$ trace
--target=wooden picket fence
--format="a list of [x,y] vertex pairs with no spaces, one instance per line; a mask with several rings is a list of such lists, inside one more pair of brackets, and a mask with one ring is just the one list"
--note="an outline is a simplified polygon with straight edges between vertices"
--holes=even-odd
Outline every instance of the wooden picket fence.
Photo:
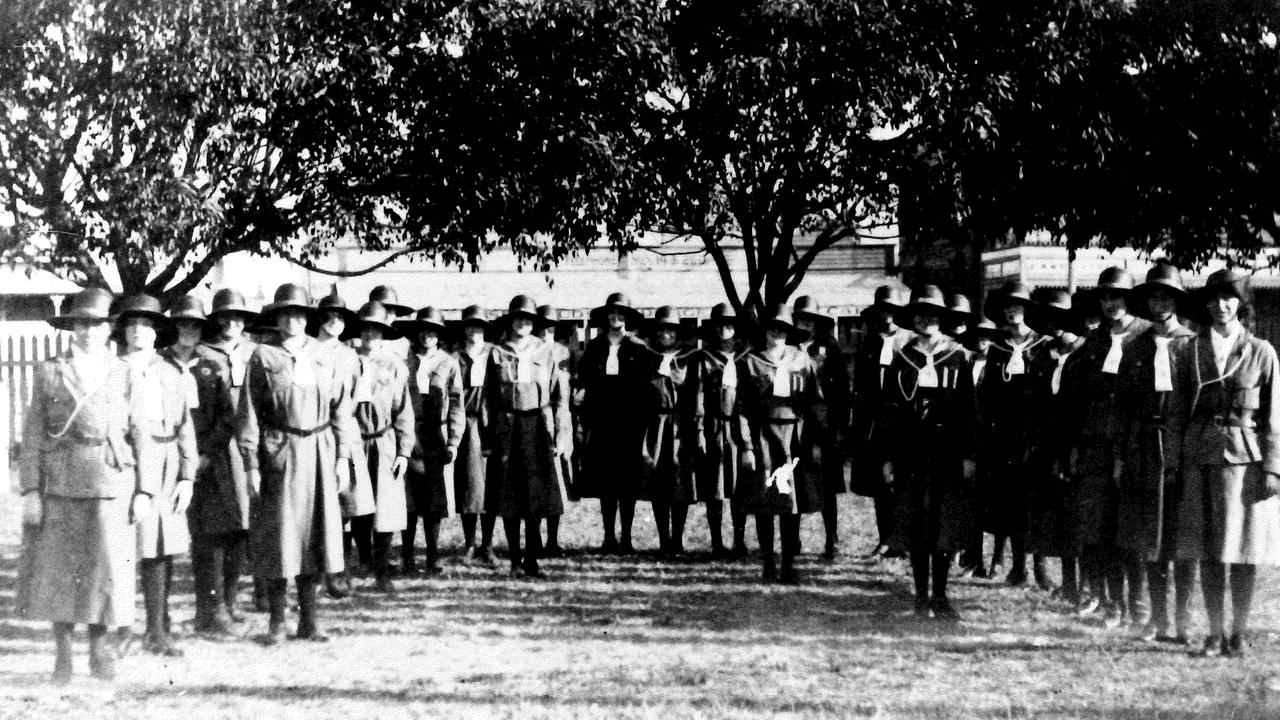
[[[26,410],[31,400],[36,366],[40,361],[57,355],[69,349],[71,334],[55,329],[45,322],[35,321],[0,322],[0,394],[4,395],[0,407],[0,426],[8,433],[0,445],[0,471],[8,474],[13,456],[22,439],[22,428]],[[17,484],[10,479],[7,485]]]

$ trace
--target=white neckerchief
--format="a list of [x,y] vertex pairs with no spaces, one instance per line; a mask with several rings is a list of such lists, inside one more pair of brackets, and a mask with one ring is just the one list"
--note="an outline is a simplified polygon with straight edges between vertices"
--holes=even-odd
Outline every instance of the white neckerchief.
[[670,377],[672,369],[672,364],[676,356],[677,350],[672,348],[672,350],[663,352],[657,372],[660,376]]
[[537,351],[542,345],[531,341],[526,343],[523,348],[516,349],[513,342],[511,349],[516,358],[517,368],[517,373],[516,382],[521,383],[526,383],[535,382],[533,357],[530,356]]
[[124,356],[131,373],[131,391],[137,394],[144,419],[162,423],[164,419],[163,391],[158,376],[150,371],[150,364],[155,355],[154,350],[143,350]]
[[1026,367],[1024,353],[1026,349],[1034,343],[1037,338],[1033,334],[1021,343],[1014,342],[1011,337],[1007,339],[1010,352],[1010,358],[1005,367],[1005,375],[1009,376],[1026,374]]
[[615,343],[611,338],[607,338],[608,342],[608,353],[605,365],[605,375],[615,376],[619,374],[619,351],[621,343],[621,339]]
[[487,363],[484,358],[485,348],[485,344],[478,344],[473,351],[469,349],[463,350],[471,362],[469,373],[469,383],[471,387],[481,387],[484,385]]
[[1051,393],[1055,395],[1059,394],[1065,365],[1072,352],[1062,353],[1055,349],[1050,351],[1051,356],[1055,361],[1055,366],[1051,378]]
[[791,371],[786,362],[787,358],[784,348],[782,355],[775,360],[765,354],[766,359],[775,364],[772,381],[772,395],[775,397],[791,397]]
[[1232,330],[1227,336],[1222,336],[1215,330],[1211,328],[1209,332],[1215,363],[1220,375],[1225,374],[1226,363],[1228,356],[1235,345],[1241,333],[1241,325],[1233,324]]
[[732,353],[728,353],[728,358],[725,363],[720,385],[725,388],[737,388],[738,378],[736,368],[736,363]]
[[107,356],[103,354],[92,354],[83,352],[72,344],[69,363],[75,372],[80,384],[86,395],[91,395],[105,383],[108,371],[107,364]]
[[1121,331],[1117,333],[1114,332],[1110,334],[1110,339],[1111,345],[1105,358],[1101,372],[1107,374],[1117,374],[1118,372],[1123,353],[1123,344],[1127,334],[1127,329],[1134,319],[1132,316],[1128,316]]
[[1158,392],[1167,392],[1173,390],[1171,371],[1170,344],[1172,337],[1153,335],[1155,346],[1155,352],[1153,360],[1154,382],[1154,390]]
[[316,378],[314,370],[314,357],[309,351],[308,344],[304,338],[295,348],[291,348],[282,341],[281,347],[293,357],[294,363],[292,378],[293,385],[300,387],[308,387],[316,385]]
[[988,359],[984,356],[975,357],[971,366],[973,383],[975,387],[979,384],[984,369]]
[[894,346],[894,333],[881,333],[882,344],[879,354],[879,365],[883,367],[890,366],[896,349]]
[[201,358],[194,351],[186,361],[178,357],[175,352],[172,356],[174,362],[184,369],[182,377],[187,403],[189,409],[196,409],[200,408],[198,386],[193,369]]
[[938,376],[935,364],[935,357],[937,349],[931,352],[925,350],[921,345],[916,345],[915,349],[923,355],[925,359],[924,364],[918,371],[916,384],[917,388],[938,388]]

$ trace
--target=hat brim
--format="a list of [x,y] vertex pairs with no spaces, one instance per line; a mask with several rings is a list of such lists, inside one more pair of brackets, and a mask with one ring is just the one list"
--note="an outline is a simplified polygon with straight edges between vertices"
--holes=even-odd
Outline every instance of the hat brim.
[[428,321],[414,319],[410,320],[399,320],[393,321],[392,326],[398,334],[398,336],[405,337],[415,340],[424,331],[433,331],[442,337],[452,334],[455,330],[447,323],[439,323]]
[[663,329],[670,329],[674,330],[679,338],[686,339],[693,337],[696,331],[694,329],[677,322],[655,322],[651,320],[645,323],[644,330],[645,334],[652,335]]
[[874,303],[861,311],[860,315],[865,318],[883,312],[897,313],[905,307],[897,303],[882,300]]
[[72,330],[77,325],[81,324],[112,323],[114,319],[108,316],[103,316],[76,314],[61,315],[50,318],[46,321],[53,327],[62,330]]
[[909,328],[913,326],[915,317],[918,313],[925,312],[937,315],[940,321],[946,321],[950,316],[952,311],[944,305],[930,303],[914,302],[906,305],[895,313],[895,324],[900,327]]
[[344,332],[341,339],[346,340],[359,338],[365,328],[375,328],[381,330],[384,340],[396,340],[403,337],[403,331],[391,324],[376,321],[357,318],[355,322],[350,324]]
[[383,307],[390,313],[394,315],[398,318],[412,315],[415,311],[414,309],[408,306],[400,304],[382,302]]
[[820,313],[808,311],[794,311],[792,316],[798,319],[801,318],[810,319],[820,326],[825,326],[834,327],[837,322],[836,318],[832,316]]
[[1002,326],[1006,323],[1003,313],[1006,306],[1012,304],[1021,305],[1024,309],[1028,324],[1034,314],[1039,311],[1039,304],[1027,298],[1015,296],[1003,296],[995,295],[987,302],[984,311],[985,317],[993,322],[998,326]]
[[608,315],[618,311],[626,317],[628,326],[635,326],[641,323],[644,319],[642,314],[637,310],[628,306],[618,305],[606,305],[595,308],[590,311],[589,317],[590,321],[593,326],[602,327]]
[[216,323],[223,315],[238,315],[242,317],[247,325],[252,325],[259,317],[260,313],[244,308],[224,308],[208,313],[207,318],[209,322]]
[[788,344],[797,344],[811,339],[812,334],[807,331],[801,330],[793,324],[780,320],[774,319],[765,321],[761,327],[762,334],[767,333],[768,330],[780,328],[784,330],[788,333]]

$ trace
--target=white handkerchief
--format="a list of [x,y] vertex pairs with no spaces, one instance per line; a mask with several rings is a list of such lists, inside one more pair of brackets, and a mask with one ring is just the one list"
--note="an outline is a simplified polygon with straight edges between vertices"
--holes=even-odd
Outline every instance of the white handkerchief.
[[185,392],[188,409],[196,409],[200,407],[198,388],[197,382],[193,371],[188,369],[182,373],[182,379]]
[[524,383],[535,382],[534,371],[534,365],[531,357],[525,356],[518,356],[516,360],[517,364],[517,382]]
[[917,382],[917,387],[922,388],[937,388],[939,384],[938,375],[931,358],[918,373]]
[[673,354],[664,354],[661,360],[657,371],[659,375],[667,377],[671,376],[672,365],[675,355]]
[[791,397],[791,372],[787,367],[780,365],[775,368],[773,375],[772,388],[772,393],[774,397]]
[[482,387],[485,382],[487,358],[482,355],[478,358],[473,358],[471,364],[469,372],[469,385],[472,387]]
[[1154,373],[1154,390],[1158,392],[1165,392],[1173,390],[1171,374],[1170,351],[1169,347],[1171,338],[1158,336],[1153,336],[1155,343],[1155,352],[1153,365]]
[[972,370],[972,380],[975,387],[978,386],[982,377],[986,362],[986,359],[977,359],[973,361]]
[[731,357],[724,367],[721,383],[722,387],[731,388],[736,388],[738,380],[736,368],[736,364]]
[[314,386],[316,383],[316,378],[314,370],[314,361],[310,355],[295,355],[292,382],[295,386],[304,387]]
[[244,384],[246,373],[246,363],[238,355],[232,354],[230,358],[231,382],[233,387],[239,387]]
[[609,345],[608,354],[605,365],[605,375],[615,376],[619,374],[619,345]]
[[420,358],[417,370],[415,374],[415,382],[418,388],[418,394],[429,394],[431,383],[431,367],[424,358]]
[[879,355],[879,365],[884,366],[888,366],[892,364],[893,356],[895,350],[891,336],[881,336],[882,342]]
[[1111,345],[1103,363],[1102,372],[1108,374],[1117,374],[1122,357],[1124,334],[1112,334],[1110,337]]
[[1056,358],[1056,364],[1051,379],[1051,390],[1053,395],[1057,395],[1061,389],[1061,385],[1065,364],[1070,355],[1062,355]]
[[766,486],[773,486],[781,494],[790,494],[793,488],[792,481],[794,474],[794,469],[798,463],[798,459],[794,458],[771,472],[767,481]]

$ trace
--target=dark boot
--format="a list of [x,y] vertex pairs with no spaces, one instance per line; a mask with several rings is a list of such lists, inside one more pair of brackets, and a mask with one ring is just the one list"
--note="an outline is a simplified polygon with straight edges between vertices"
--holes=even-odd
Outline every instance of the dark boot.
[[271,581],[259,577],[255,575],[253,579],[254,590],[253,591],[253,607],[255,612],[264,613],[270,613],[269,585]]
[[607,555],[618,554],[619,548],[615,528],[618,506],[617,500],[613,498],[601,498],[600,505],[603,533],[604,537],[601,548],[601,553]]
[[271,645],[279,644],[286,639],[285,616],[287,581],[283,579],[275,579],[273,580],[262,580],[261,584],[268,603],[269,611],[269,622],[268,631],[263,640],[264,644]]
[[509,575],[514,578],[523,576],[520,528],[520,518],[504,517],[503,522],[504,531],[508,545]]
[[540,556],[548,558],[560,558],[564,556],[564,552],[559,543],[558,537],[560,522],[560,516],[550,516],[546,518],[547,535],[547,539]]
[[73,672],[72,661],[72,642],[74,631],[73,623],[54,622],[53,627],[53,632],[55,643],[55,666],[52,678],[53,683],[66,684],[71,681]]
[[536,518],[524,518],[526,546],[521,564],[521,568],[526,577],[534,579],[545,579],[546,575],[540,568],[538,561],[541,555],[541,546],[540,523]]
[[782,562],[779,578],[780,582],[787,584],[799,584],[799,575],[794,566],[794,562],[800,550],[800,515],[796,514],[779,515],[781,539]]
[[670,525],[670,515],[671,509],[670,505],[664,502],[654,500],[651,504],[659,541],[659,554],[666,555],[670,553],[671,538]]
[[683,555],[685,551],[683,542],[684,532],[686,526],[689,506],[685,504],[677,504],[672,507],[671,512],[671,553],[675,556],[679,556]]
[[946,622],[956,622],[960,620],[960,616],[950,603],[947,592],[949,570],[950,566],[949,558],[946,553],[935,553],[930,556],[932,583],[932,598],[930,602],[930,606],[934,619]]
[[740,513],[735,510],[731,514],[733,529],[733,544],[730,552],[732,557],[737,558],[745,558],[748,554],[745,542],[745,527],[747,518],[745,514]]
[[224,547],[222,581],[223,604],[226,610],[228,620],[233,623],[243,622],[244,617],[238,610],[237,605],[239,581],[242,571],[245,558],[245,538],[240,535],[232,535]]
[[213,538],[201,538],[192,542],[192,568],[195,587],[195,613],[194,628],[196,632],[217,637],[224,637],[232,634],[231,621],[224,602],[224,586],[225,578],[223,565],[226,560],[225,547]]
[[632,531],[636,504],[636,500],[619,500],[619,511],[621,530],[618,552],[623,555],[633,555],[635,551],[632,541]]
[[778,580],[778,573],[776,565],[776,557],[774,545],[774,532],[773,515],[756,515],[756,532],[762,558],[762,579],[766,582],[772,582]]
[[396,591],[391,575],[390,562],[389,558],[391,550],[391,532],[379,532],[374,535],[372,542],[372,563],[375,576],[375,592],[390,595],[394,595]]
[[473,553],[476,546],[476,531],[478,519],[477,514],[460,514],[464,540],[463,551],[463,557],[470,557]]
[[417,574],[415,555],[416,534],[419,517],[415,514],[411,514],[408,519],[407,528],[401,532],[401,555],[400,576],[407,577]]
[[439,539],[441,520],[437,519],[426,519],[424,525],[426,552],[426,563],[423,571],[429,576],[439,575],[443,570],[439,560]]
[[829,561],[836,559],[839,553],[838,524],[838,494],[827,494],[824,498],[822,513],[826,538],[822,558]]
[[92,677],[102,680],[111,681],[115,679],[115,652],[111,644],[106,625],[89,625],[89,663]]
[[166,564],[163,558],[142,560],[140,564],[146,621],[146,629],[143,647],[146,651],[154,654],[171,657],[182,656],[181,652],[172,641],[164,626],[167,602],[166,585]]
[[714,499],[706,502],[706,514],[711,544],[712,557],[719,558],[727,557],[728,553],[723,541],[723,502]]
[[496,522],[496,516],[492,514],[482,514],[480,518],[481,537],[474,558],[477,564],[493,567],[495,562],[492,551],[493,534]]
[[299,606],[299,623],[295,639],[316,642],[326,642],[329,638],[318,625],[316,596],[317,584],[315,576],[301,575],[296,578],[297,591]]

